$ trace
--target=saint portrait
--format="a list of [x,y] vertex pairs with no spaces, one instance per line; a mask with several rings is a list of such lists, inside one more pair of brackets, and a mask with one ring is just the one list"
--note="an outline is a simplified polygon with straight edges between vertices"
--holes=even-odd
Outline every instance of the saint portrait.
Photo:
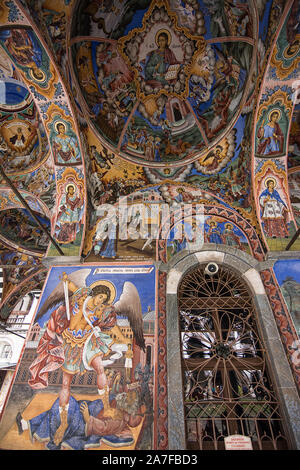
[[67,184],[65,191],[60,201],[55,230],[55,237],[58,242],[64,244],[72,243],[76,240],[76,236],[80,228],[83,209],[84,203],[84,199],[82,194],[77,189],[74,184]]
[[288,209],[285,203],[282,199],[277,189],[276,189],[277,182],[275,178],[270,177],[265,180],[265,185],[266,189],[260,194],[259,201],[261,209],[261,215],[265,233],[270,238],[281,238],[288,237],[288,228],[287,221]]
[[270,156],[282,153],[283,152],[284,136],[283,132],[278,122],[281,116],[281,112],[277,109],[275,109],[270,112],[268,116],[267,121],[268,122],[264,121],[258,130],[257,137],[258,137],[257,154]]
[[173,81],[177,78],[178,69],[180,68],[180,63],[173,52],[170,48],[171,40],[171,34],[167,29],[163,29],[156,32],[155,40],[157,48],[148,53],[146,57],[144,71],[146,84],[151,86],[153,88],[162,88],[169,83]]
[[75,134],[68,132],[65,123],[60,121],[55,124],[55,134],[52,140],[52,146],[55,163],[58,165],[71,165],[75,163],[79,163],[81,160],[79,145]]

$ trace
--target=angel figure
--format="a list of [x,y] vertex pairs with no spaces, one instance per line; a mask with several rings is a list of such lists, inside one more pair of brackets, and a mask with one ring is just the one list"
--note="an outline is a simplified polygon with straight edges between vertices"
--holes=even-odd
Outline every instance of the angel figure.
[[[68,426],[68,412],[71,395],[71,381],[75,374],[83,374],[87,371],[94,370],[97,375],[97,382],[98,392],[102,401],[104,410],[103,416],[113,418],[115,411],[110,405],[108,380],[105,371],[105,365],[119,359],[129,346],[112,339],[108,332],[117,324],[117,315],[127,316],[134,335],[135,342],[141,349],[145,350],[145,343],[143,333],[142,309],[139,295],[135,286],[129,282],[124,282],[123,291],[119,300],[113,304],[116,293],[114,285],[110,281],[100,280],[86,287],[86,280],[92,269],[82,269],[69,274],[63,273],[57,286],[48,297],[42,306],[37,316],[36,320],[40,319],[48,312],[52,311],[45,331],[38,344],[36,358],[29,368],[32,377],[28,382],[33,389],[41,389],[48,386],[48,373],[62,367],[63,377],[58,402],[59,417],[58,421],[59,426],[52,435],[52,441],[57,445],[62,441]],[[35,435],[44,440],[51,439],[48,435],[38,436],[41,428],[45,434],[45,427],[39,415],[35,424]]]

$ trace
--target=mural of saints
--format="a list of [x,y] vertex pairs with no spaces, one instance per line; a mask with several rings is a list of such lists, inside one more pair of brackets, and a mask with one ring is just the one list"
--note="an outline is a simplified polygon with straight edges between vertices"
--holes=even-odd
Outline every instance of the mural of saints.
[[63,244],[67,244],[75,241],[78,230],[79,232],[84,202],[83,196],[80,192],[79,196],[74,184],[68,184],[59,204],[59,210],[56,222],[55,233],[55,237],[58,242]]
[[260,155],[272,155],[284,152],[283,151],[284,136],[282,131],[278,122],[280,115],[279,111],[275,110],[269,114],[268,122],[259,128],[257,136],[259,140],[257,148],[257,153]]
[[66,133],[66,127],[64,123],[59,122],[55,125],[56,129],[56,133],[52,140],[52,145],[54,158],[56,164],[61,165],[72,164],[80,162],[80,152],[78,143],[75,135],[71,135],[70,133]]
[[[76,450],[92,447],[99,447],[102,442],[113,447],[128,446],[133,443],[133,436],[129,427],[133,428],[141,423],[140,404],[137,403],[134,387],[131,392],[135,409],[128,413],[128,394],[120,394],[117,398],[117,406],[110,393],[110,385],[108,376],[105,372],[105,366],[120,358],[128,350],[128,345],[112,338],[109,333],[117,324],[117,315],[127,316],[132,329],[134,338],[138,347],[145,350],[141,301],[136,286],[126,280],[123,285],[122,293],[118,301],[114,303],[116,295],[116,289],[113,283],[107,280],[99,280],[87,286],[86,281],[92,270],[88,268],[76,270],[70,274],[62,273],[58,284],[47,297],[38,314],[36,320],[40,319],[51,312],[46,329],[39,342],[37,349],[37,356],[29,368],[31,377],[28,383],[35,390],[45,389],[48,385],[48,373],[61,368],[63,373],[62,385],[57,399],[50,409],[28,420],[23,419],[22,415],[18,412],[17,421],[20,435],[26,429],[30,428],[30,435],[35,439],[45,443],[47,449],[52,450],[60,449],[62,444],[64,448]],[[88,371],[96,371],[99,399],[91,401],[86,400],[78,401],[71,395],[71,381],[75,374],[83,375]]]
[[287,219],[288,211],[287,207],[285,203],[282,199],[278,191],[275,189],[276,185],[276,180],[273,178],[266,178],[265,183],[266,189],[260,194],[259,201],[261,209],[261,215],[266,235],[271,238],[281,238],[288,237],[288,232]]
[[147,55],[145,65],[145,77],[146,83],[151,85],[154,88],[161,88],[168,83],[168,76],[166,75],[168,70],[171,65],[179,64],[173,52],[169,47],[170,39],[170,33],[166,30],[162,30],[157,33],[156,41],[158,48],[152,51]]

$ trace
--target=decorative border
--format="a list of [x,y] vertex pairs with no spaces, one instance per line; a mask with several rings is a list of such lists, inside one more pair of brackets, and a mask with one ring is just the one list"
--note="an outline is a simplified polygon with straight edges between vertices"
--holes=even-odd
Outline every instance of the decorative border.
[[157,433],[155,437],[157,440],[155,447],[159,450],[164,450],[168,449],[168,407],[167,376],[167,359],[166,336],[166,288],[167,274],[164,272],[158,272],[159,287],[158,288],[158,343],[157,366],[157,378],[158,382],[156,391],[157,395]]
[[271,307],[273,311],[277,326],[291,369],[294,378],[299,392],[300,394],[300,365],[297,365],[292,359],[292,357],[295,352],[294,343],[299,340],[287,307],[282,296],[279,285],[278,285],[275,274],[272,268],[261,271],[261,276]]

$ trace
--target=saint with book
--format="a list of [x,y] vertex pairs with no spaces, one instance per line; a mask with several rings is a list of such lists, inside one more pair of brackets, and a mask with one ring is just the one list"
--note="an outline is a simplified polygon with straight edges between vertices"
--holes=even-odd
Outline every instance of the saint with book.
[[158,31],[156,35],[156,43],[158,48],[152,51],[147,55],[145,63],[145,77],[146,83],[154,88],[162,88],[171,81],[176,80],[180,64],[175,55],[169,46],[171,41],[171,36],[168,30],[163,29]]

